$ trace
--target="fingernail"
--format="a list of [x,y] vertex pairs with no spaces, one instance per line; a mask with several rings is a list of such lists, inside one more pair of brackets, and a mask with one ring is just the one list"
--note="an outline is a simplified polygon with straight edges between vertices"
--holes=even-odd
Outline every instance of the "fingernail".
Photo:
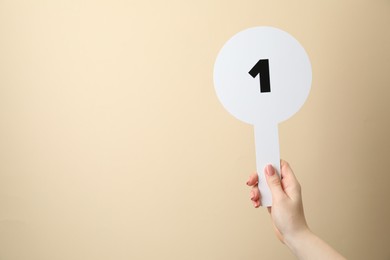
[[251,178],[251,176],[249,176],[247,182],[245,183],[249,186],[250,186]]
[[273,166],[269,164],[269,165],[266,166],[266,170],[265,170],[267,175],[270,176],[274,175],[275,172]]
[[254,196],[255,196],[253,191],[251,191],[250,195],[251,193],[250,198],[253,202]]
[[252,201],[253,206],[256,207],[257,207],[257,202],[256,201]]

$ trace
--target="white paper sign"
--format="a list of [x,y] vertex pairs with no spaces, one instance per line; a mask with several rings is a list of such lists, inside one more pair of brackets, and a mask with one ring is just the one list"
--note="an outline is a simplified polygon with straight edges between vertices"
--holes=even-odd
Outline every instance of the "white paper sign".
[[304,49],[295,38],[282,30],[271,27],[253,27],[240,32],[227,41],[219,53],[214,66],[214,83],[217,95],[219,99],[227,111],[237,118],[247,123],[254,125],[257,169],[259,177],[259,187],[261,194],[261,206],[272,206],[272,198],[264,176],[264,167],[268,164],[272,164],[280,173],[280,157],[278,131],[278,123],[289,118],[301,108],[309,94],[311,86],[312,74],[310,61]]

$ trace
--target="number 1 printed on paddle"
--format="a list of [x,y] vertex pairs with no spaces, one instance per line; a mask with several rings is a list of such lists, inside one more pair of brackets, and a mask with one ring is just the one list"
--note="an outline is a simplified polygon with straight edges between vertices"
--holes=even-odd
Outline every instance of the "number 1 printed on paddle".
[[259,177],[259,187],[261,195],[261,206],[272,206],[272,197],[264,175],[264,167],[268,164],[272,164],[280,175],[280,156],[278,130],[278,124],[292,116],[302,107],[310,92],[312,76],[310,61],[304,49],[295,38],[282,30],[271,27],[253,27],[240,32],[227,41],[219,53],[214,66],[214,83],[217,95],[224,107],[235,117],[247,123],[254,125],[256,156],[256,166]]

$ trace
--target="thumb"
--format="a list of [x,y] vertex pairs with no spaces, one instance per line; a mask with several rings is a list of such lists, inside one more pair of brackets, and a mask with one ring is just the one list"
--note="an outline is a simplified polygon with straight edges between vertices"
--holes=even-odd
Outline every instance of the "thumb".
[[265,171],[266,180],[272,194],[273,200],[274,200],[283,196],[284,195],[284,191],[283,191],[280,178],[276,172],[273,166],[269,164],[269,165],[266,166],[264,171]]

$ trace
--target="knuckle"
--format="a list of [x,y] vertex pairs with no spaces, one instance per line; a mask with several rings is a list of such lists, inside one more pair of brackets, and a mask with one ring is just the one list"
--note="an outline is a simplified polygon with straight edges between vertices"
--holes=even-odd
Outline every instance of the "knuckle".
[[280,180],[276,175],[275,178],[271,179],[270,183],[274,186],[276,186],[280,185]]
[[281,165],[282,169],[284,167],[290,168],[290,164],[286,161],[285,160],[281,160]]

